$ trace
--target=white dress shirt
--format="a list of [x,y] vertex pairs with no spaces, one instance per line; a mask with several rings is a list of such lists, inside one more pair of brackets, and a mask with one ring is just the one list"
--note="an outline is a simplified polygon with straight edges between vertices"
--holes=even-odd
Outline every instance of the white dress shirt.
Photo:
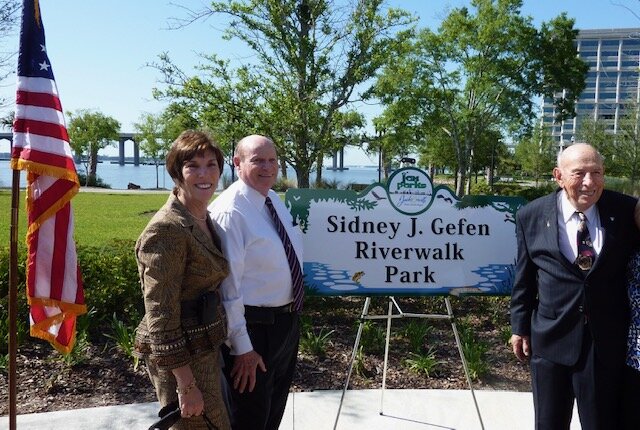
[[[266,197],[239,179],[219,195],[209,206],[209,210],[219,232],[225,257],[229,263],[230,273],[221,286],[222,301],[227,314],[229,340],[232,355],[238,355],[246,353],[253,349],[247,332],[244,311],[244,305],[274,307],[285,305],[293,301],[291,273],[282,243],[265,203]],[[293,223],[293,219],[278,195],[271,189],[269,195],[280,218],[285,227],[302,267],[302,233]]]
[[[570,262],[574,262],[577,257],[577,236],[578,226],[580,221],[575,209],[568,199],[565,191],[563,190],[558,193],[557,205],[558,204],[559,247],[561,252]],[[603,243],[603,233],[598,211],[595,204],[583,212],[587,220],[587,225],[596,255],[600,254]]]

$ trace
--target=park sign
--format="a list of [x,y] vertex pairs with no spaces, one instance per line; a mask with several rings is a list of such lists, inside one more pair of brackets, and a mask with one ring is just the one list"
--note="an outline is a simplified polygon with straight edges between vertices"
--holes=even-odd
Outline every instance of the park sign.
[[445,185],[434,186],[427,173],[413,166],[395,170],[385,184],[375,182],[360,193],[352,190],[290,189],[285,194],[285,203],[303,233],[305,282],[308,293],[320,295],[460,295],[467,294],[510,295],[513,283],[516,255],[515,213],[525,202],[522,198],[490,196],[466,196],[460,199]]

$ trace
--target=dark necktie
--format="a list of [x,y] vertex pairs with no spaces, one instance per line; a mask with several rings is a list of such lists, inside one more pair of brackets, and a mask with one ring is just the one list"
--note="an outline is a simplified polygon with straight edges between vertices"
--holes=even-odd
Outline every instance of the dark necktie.
[[577,257],[575,263],[581,270],[586,271],[590,270],[593,264],[596,255],[587,225],[586,218],[583,212],[576,211],[577,214],[580,219],[577,232]]
[[304,294],[303,275],[297,256],[285,228],[276,211],[270,198],[267,196],[265,203],[273,220],[279,236],[283,244],[284,248],[291,272],[292,285],[293,289],[293,297],[294,309],[299,312],[302,308]]

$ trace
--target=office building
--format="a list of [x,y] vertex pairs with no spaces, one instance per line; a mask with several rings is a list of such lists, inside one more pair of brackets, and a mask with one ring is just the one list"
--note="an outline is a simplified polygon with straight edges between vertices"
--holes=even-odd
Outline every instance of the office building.
[[630,28],[627,29],[581,30],[576,40],[579,55],[589,66],[585,89],[579,97],[576,106],[576,117],[559,123],[554,122],[555,113],[552,99],[546,98],[543,103],[543,122],[550,130],[560,149],[574,141],[582,118],[587,117],[604,120],[610,133],[616,133],[620,119],[624,114],[625,105],[630,101],[640,101],[640,28]]

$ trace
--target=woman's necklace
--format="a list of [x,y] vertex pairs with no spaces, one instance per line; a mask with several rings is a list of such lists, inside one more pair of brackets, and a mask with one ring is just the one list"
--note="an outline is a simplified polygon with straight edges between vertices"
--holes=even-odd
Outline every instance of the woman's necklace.
[[208,215],[205,215],[205,216],[201,218],[196,216],[189,211],[188,211],[191,217],[198,221],[204,222],[205,221],[206,221]]

